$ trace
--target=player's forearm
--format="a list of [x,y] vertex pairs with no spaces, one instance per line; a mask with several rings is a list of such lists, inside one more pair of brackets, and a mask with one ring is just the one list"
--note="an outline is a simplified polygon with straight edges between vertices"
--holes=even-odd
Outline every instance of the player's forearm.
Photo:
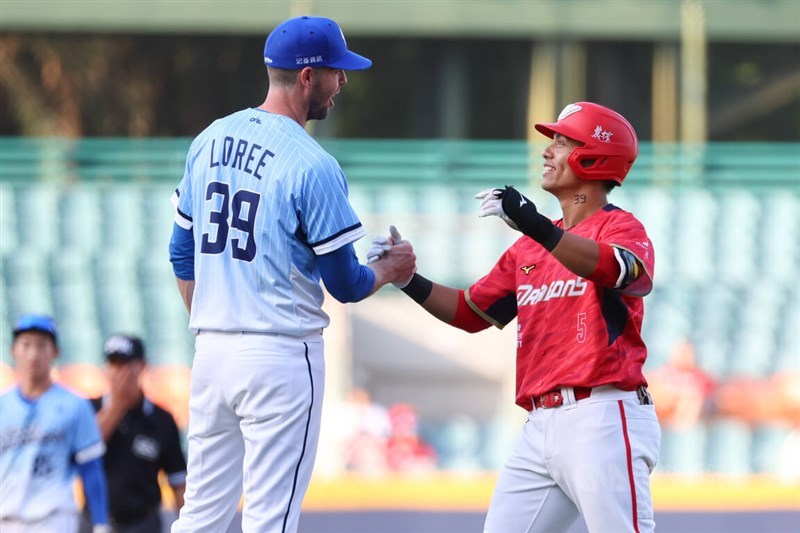
[[182,485],[172,486],[175,503],[175,510],[178,511],[183,507],[184,503],[185,484],[180,484]]
[[125,414],[125,410],[111,404],[112,405],[105,406],[97,413],[96,420],[100,430],[104,442],[108,442],[118,426]]
[[434,283],[418,274],[415,274],[410,283],[401,290],[414,300],[433,316],[446,323],[451,324],[455,315],[458,306],[459,290]]
[[176,278],[179,291],[186,308],[188,312],[191,312],[192,301],[195,284],[195,280],[187,280]]
[[551,253],[559,262],[572,272],[579,276],[587,279],[596,269],[599,257],[599,247],[596,241],[565,232],[560,240]]

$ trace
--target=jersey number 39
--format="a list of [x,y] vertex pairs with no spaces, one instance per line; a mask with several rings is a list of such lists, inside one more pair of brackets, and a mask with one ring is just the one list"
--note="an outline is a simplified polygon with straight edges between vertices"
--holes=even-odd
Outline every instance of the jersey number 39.
[[[211,201],[220,196],[217,210],[212,209],[209,214],[209,224],[216,226],[216,231],[213,241],[210,232],[205,232],[202,237],[201,254],[220,254],[224,252],[228,241],[229,228],[232,228],[246,234],[246,239],[242,239],[240,234],[231,238],[232,258],[249,262],[255,258],[257,250],[254,235],[254,228],[260,197],[258,193],[247,190],[239,190],[231,196],[229,185],[222,182],[210,182],[206,191],[206,201]],[[229,216],[232,211],[233,215],[229,224]]]

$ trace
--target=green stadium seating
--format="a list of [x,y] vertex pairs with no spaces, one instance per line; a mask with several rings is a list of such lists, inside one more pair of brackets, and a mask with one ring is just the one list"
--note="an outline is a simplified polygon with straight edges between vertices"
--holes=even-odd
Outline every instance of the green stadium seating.
[[709,433],[705,459],[705,468],[709,471],[721,474],[742,476],[750,474],[753,469],[753,463],[751,455],[752,449],[752,435],[749,427],[742,422],[731,419],[720,419],[709,424],[708,434]]
[[[53,313],[61,329],[62,362],[102,364],[101,343],[109,333],[124,332],[143,336],[152,363],[190,365],[194,342],[167,256],[174,212],[169,200],[182,175],[189,139],[101,139],[81,140],[0,138],[0,337],[3,361],[9,361],[10,327],[16,317],[25,312]],[[641,143],[640,156],[625,184],[611,193],[609,201],[639,216],[653,241],[656,255],[655,289],[647,299],[643,334],[649,348],[648,371],[665,363],[675,343],[687,338],[695,345],[698,365],[719,380],[738,375],[756,377],[786,370],[800,370],[800,284],[800,151],[797,144],[714,144],[690,147]],[[488,187],[515,184],[534,200],[542,213],[555,218],[561,211],[553,198],[539,189],[540,152],[521,141],[325,140],[321,143],[337,157],[349,181],[351,200],[369,235],[354,245],[363,259],[374,236],[386,234],[392,223],[414,244],[421,272],[442,283],[465,287],[486,273],[518,235],[496,219],[478,219],[474,193]],[[777,471],[774,459],[786,430],[769,425],[755,430],[730,419],[682,430],[665,429],[660,471],[694,474],[709,471],[732,475]],[[467,469],[499,466],[509,436],[492,438],[496,428],[461,417],[430,430],[444,468]]]

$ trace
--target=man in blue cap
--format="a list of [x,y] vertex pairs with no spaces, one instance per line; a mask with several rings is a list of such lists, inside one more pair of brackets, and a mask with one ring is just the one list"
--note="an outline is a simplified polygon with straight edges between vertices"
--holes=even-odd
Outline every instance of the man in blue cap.
[[214,122],[193,141],[188,153],[185,174],[172,199],[177,210],[169,252],[181,296],[190,314],[189,329],[196,334],[196,351],[192,367],[185,502],[172,532],[221,532],[227,529],[244,489],[243,531],[264,533],[297,531],[301,503],[310,481],[319,436],[324,378],[322,330],[330,321],[321,308],[324,296],[320,280],[332,296],[342,302],[359,302],[386,284],[407,281],[414,274],[415,258],[408,243],[391,247],[388,258],[366,266],[359,263],[352,244],[366,233],[348,198],[348,185],[338,162],[304,131],[307,121],[325,119],[347,78],[345,71],[368,69],[372,62],[348,49],[342,31],[335,21],[321,17],[297,17],[281,23],[269,35],[263,52],[270,83],[265,101],[257,108],[246,109]]
[[73,494],[73,484],[76,471],[82,479],[85,497],[96,533],[109,532],[106,485],[102,461],[105,448],[89,402],[51,381],[52,366],[59,353],[55,323],[51,317],[39,315],[23,315],[13,327],[12,353],[18,384],[0,397],[0,476],[1,482],[0,529],[5,533],[40,531],[77,531],[78,514]]

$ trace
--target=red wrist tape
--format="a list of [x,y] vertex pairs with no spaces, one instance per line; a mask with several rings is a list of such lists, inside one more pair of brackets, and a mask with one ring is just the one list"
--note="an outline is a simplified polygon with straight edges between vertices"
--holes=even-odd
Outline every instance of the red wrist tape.
[[588,279],[593,282],[605,287],[615,287],[619,281],[620,273],[620,266],[615,256],[614,249],[611,245],[603,243],[598,243],[599,251],[598,261],[594,271],[589,275]]
[[468,332],[473,333],[488,328],[491,324],[474,311],[469,305],[466,300],[464,290],[459,290],[457,310],[450,324],[453,326]]

